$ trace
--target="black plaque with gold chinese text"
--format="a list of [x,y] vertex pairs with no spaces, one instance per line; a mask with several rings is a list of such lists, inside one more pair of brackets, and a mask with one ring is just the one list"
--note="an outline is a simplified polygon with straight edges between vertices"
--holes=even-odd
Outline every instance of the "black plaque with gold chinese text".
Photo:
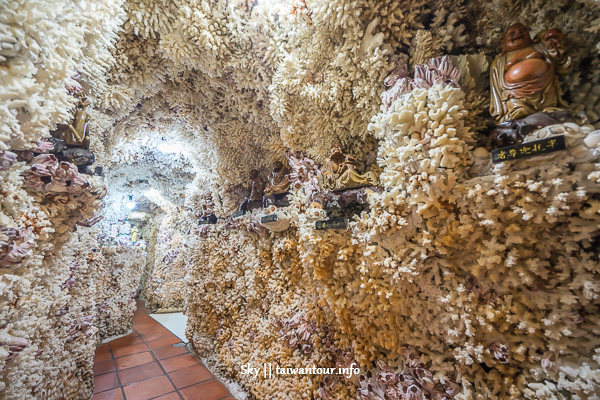
[[269,215],[261,217],[261,223],[265,223],[274,222],[278,221],[278,217],[277,214],[272,214],[270,215]]
[[563,134],[559,136],[553,136],[543,139],[492,150],[492,159],[493,163],[499,163],[524,158],[546,154],[566,149],[565,138]]
[[345,218],[337,218],[329,220],[316,221],[315,226],[317,230],[338,229],[346,229],[348,226],[348,220]]

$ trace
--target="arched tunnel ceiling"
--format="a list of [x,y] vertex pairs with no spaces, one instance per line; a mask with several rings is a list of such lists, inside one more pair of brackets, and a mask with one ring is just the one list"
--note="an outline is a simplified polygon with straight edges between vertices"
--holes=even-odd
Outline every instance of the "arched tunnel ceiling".
[[[155,174],[153,186],[172,200],[187,191],[216,191],[224,197],[226,209],[236,207],[232,189],[245,182],[248,171],[257,167],[266,175],[273,159],[282,159],[285,148],[304,152],[318,161],[323,159],[332,144],[338,142],[359,160],[375,148],[367,126],[380,107],[384,82],[398,58],[407,60],[408,68],[443,54],[497,54],[501,33],[510,20],[519,20],[531,26],[534,33],[552,22],[570,32],[589,31],[594,25],[594,10],[599,5],[591,1],[559,2],[541,9],[534,4],[491,1],[487,3],[439,0],[431,2],[290,0],[224,0],[206,1],[114,0],[108,3],[80,9],[87,19],[87,29],[97,35],[85,35],[79,62],[72,66],[76,82],[66,77],[67,87],[81,85],[92,103],[92,146],[112,183],[128,192],[127,182],[140,182],[141,192],[149,176]],[[134,154],[142,138],[159,143],[162,137],[184,145],[189,161],[182,164],[148,150],[139,150],[137,164],[121,165],[121,153]],[[597,79],[598,59],[587,51],[597,42],[596,35],[573,35],[573,57],[582,67],[578,73],[588,81]],[[599,96],[589,96],[583,80],[573,79],[564,90],[577,109],[597,110]],[[483,89],[470,92],[467,107],[472,107],[471,130],[486,130],[485,112],[487,95]],[[74,102],[57,83],[57,104]],[[68,120],[69,114],[60,109],[51,115],[55,121]],[[560,11],[565,7],[572,7],[568,15]],[[482,77],[471,71],[475,82]]]

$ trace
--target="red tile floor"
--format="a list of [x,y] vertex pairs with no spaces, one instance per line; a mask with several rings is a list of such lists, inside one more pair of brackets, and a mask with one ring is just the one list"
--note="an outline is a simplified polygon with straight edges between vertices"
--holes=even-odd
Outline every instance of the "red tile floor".
[[94,364],[95,388],[94,400],[147,400],[151,399],[164,400],[232,400],[233,398],[226,387],[196,358],[188,352],[184,346],[173,348],[173,344],[182,343],[178,338],[148,315],[143,303],[138,302],[138,308],[134,315],[134,330],[131,334],[104,344],[96,349]]

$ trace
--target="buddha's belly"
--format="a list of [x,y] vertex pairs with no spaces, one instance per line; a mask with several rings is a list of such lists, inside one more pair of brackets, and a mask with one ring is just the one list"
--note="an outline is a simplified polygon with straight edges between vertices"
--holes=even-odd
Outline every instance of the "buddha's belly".
[[519,62],[510,68],[506,73],[505,78],[507,83],[513,84],[525,82],[534,80],[543,76],[548,72],[551,67],[545,60],[538,58],[531,58]]

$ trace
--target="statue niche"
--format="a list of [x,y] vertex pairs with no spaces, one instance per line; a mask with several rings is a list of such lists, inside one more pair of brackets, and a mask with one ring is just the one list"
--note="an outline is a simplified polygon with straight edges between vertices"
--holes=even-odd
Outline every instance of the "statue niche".
[[500,124],[493,130],[487,143],[502,147],[522,142],[524,135],[546,125],[569,119],[568,105],[562,100],[558,76],[568,74],[572,67],[572,59],[567,55],[566,38],[560,29],[555,28],[540,32],[532,39],[528,29],[525,25],[518,23],[510,26],[505,33],[503,39],[503,49],[493,62],[490,70],[491,98],[490,112]]
[[491,82],[491,103],[490,112],[500,122],[524,118],[538,112],[552,112],[569,108],[561,99],[561,91],[557,75],[566,75],[572,67],[572,62],[566,51],[566,39],[564,34],[557,28],[541,32],[532,41],[528,28],[522,24],[514,24],[508,28],[504,36],[502,53],[492,62],[490,78]]
[[261,207],[263,198],[264,190],[264,182],[258,171],[254,169],[250,171],[248,178],[249,180],[249,188],[250,194],[242,203],[239,208],[239,211],[250,211]]
[[53,132],[50,140],[53,145],[53,149],[51,153],[55,154],[60,161],[67,161],[77,166],[78,172],[91,175],[94,174],[89,167],[95,162],[95,154],[89,149],[90,145],[90,139],[89,124],[90,118],[86,110],[89,104],[83,95],[79,95],[79,101],[72,123],[65,125],[61,125]]
[[89,126],[90,117],[86,111],[86,109],[89,104],[83,96],[81,96],[72,122],[66,125],[60,125],[52,134],[53,137],[57,139],[63,140],[68,147],[79,147],[88,150],[90,145]]
[[273,205],[277,207],[284,207],[289,206],[288,194],[291,183],[289,177],[289,169],[284,166],[282,162],[278,161],[274,161],[272,165],[273,169],[271,173],[267,176],[268,182],[264,191],[263,206],[266,207]]
[[374,186],[378,184],[376,175],[370,171],[362,175],[356,172],[356,166],[355,159],[351,156],[345,155],[339,145],[334,145],[330,151],[330,157],[325,160],[321,169],[320,180],[320,185],[323,190],[328,191],[337,192],[369,186]]

